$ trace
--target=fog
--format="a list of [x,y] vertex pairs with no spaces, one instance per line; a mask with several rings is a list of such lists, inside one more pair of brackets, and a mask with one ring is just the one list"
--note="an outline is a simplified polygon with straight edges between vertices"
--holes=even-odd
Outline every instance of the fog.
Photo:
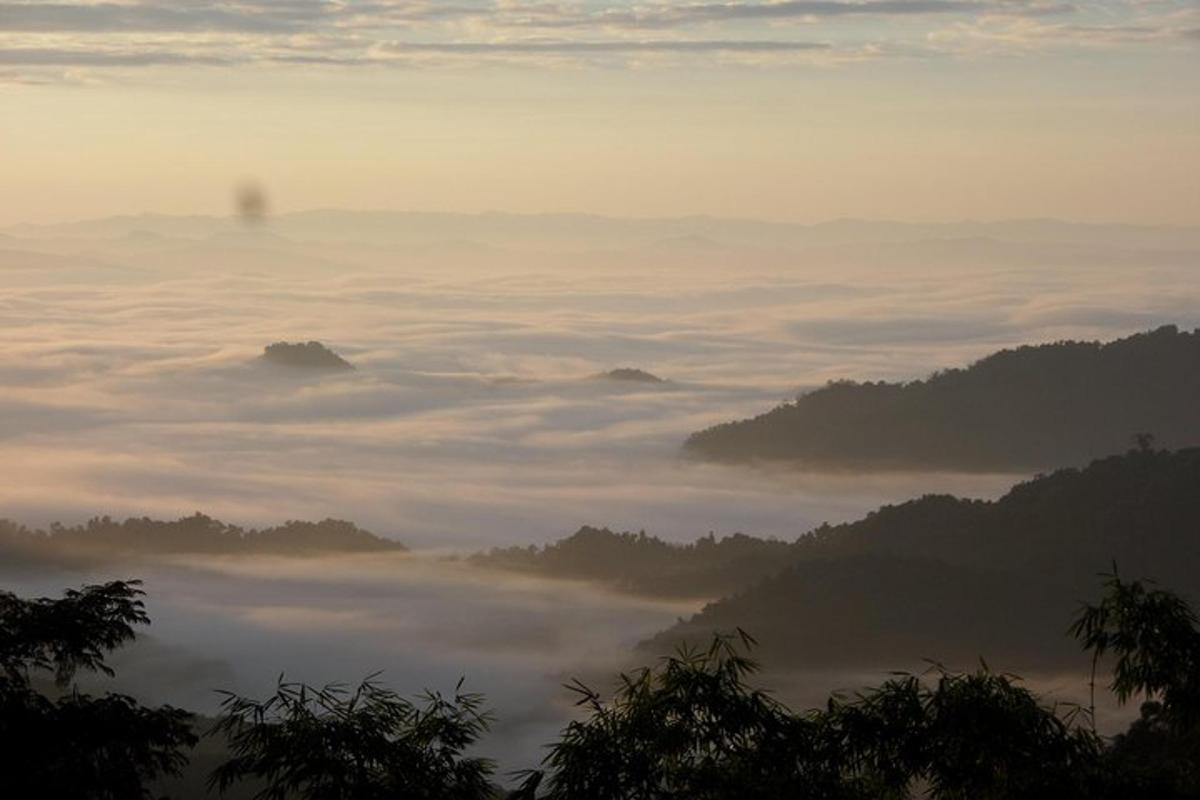
[[[280,678],[318,685],[356,682],[376,672],[379,681],[413,696],[425,689],[453,693],[460,677],[465,690],[485,693],[494,721],[478,750],[497,761],[502,774],[533,766],[575,712],[567,682],[579,679],[602,690],[614,689],[618,672],[651,663],[655,654],[635,651],[638,642],[699,609],[703,601],[674,601],[631,597],[579,583],[490,573],[433,555],[395,554],[309,558],[280,557],[164,559],[88,571],[1,576],[6,589],[25,595],[57,595],[62,587],[138,575],[143,577],[152,624],[135,643],[112,658],[116,679],[84,678],[84,691],[121,690],[149,703],[173,703],[208,715],[218,712],[222,690],[266,697]],[[895,669],[926,671],[928,662],[917,658],[881,666],[877,672],[850,671],[782,672],[768,668],[756,681],[797,709],[823,706],[828,694],[880,683]],[[1087,703],[1086,662],[1082,657],[1078,674],[1023,674],[1029,685],[1053,701]],[[1098,724],[1105,730],[1127,723],[1136,709],[1119,707],[1105,694],[1098,709]],[[969,669],[973,664],[949,664],[950,668]]]
[[[1200,325],[1196,231],[1037,225],[913,227],[859,224],[850,232],[767,229],[706,221],[574,223],[548,218],[539,241],[537,218],[441,218],[425,227],[399,214],[393,228],[340,215],[297,215],[244,230],[229,220],[151,217],[0,232],[0,515],[34,526],[101,515],[173,517],[198,511],[247,527],[295,519],[345,518],[418,549],[415,555],[321,560],[203,560],[135,565],[150,595],[154,657],[179,666],[168,686],[141,680],[141,692],[212,711],[212,682],[261,694],[281,671],[302,681],[355,680],[377,669],[397,689],[451,688],[459,675],[492,697],[503,722],[488,748],[508,766],[524,766],[565,717],[569,698],[557,685],[586,665],[593,674],[627,663],[631,645],[701,605],[630,599],[574,584],[486,576],[437,556],[485,547],[550,542],[587,523],[686,541],[712,531],[792,538],[823,522],[855,519],[880,505],[932,491],[991,498],[1024,476],[985,474],[827,474],[705,465],[679,458],[686,434],[717,422],[752,415],[830,379],[909,379],[968,362],[1001,347],[1069,338],[1111,338],[1161,324]],[[319,339],[357,367],[352,373],[281,372],[256,362],[265,344]],[[15,590],[51,592],[91,577],[134,577],[110,569],[102,575],[60,574],[5,580]],[[597,380],[596,373],[628,365],[666,379],[653,385]]]
[[[170,516],[199,510],[240,524],[268,524],[286,518],[343,517],[413,545],[437,547],[542,542],[564,535],[583,523],[647,530],[666,538],[689,539],[711,530],[791,537],[823,521],[853,518],[881,503],[929,490],[989,495],[1010,484],[1012,477],[768,475],[679,462],[678,447],[688,433],[713,423],[763,411],[798,391],[836,378],[903,379],[967,362],[1002,346],[1070,337],[1110,337],[1164,322],[1196,323],[1195,251],[1180,249],[1181,232],[1164,228],[1162,248],[1149,247],[1145,228],[1122,250],[1097,233],[1098,244],[1007,242],[992,238],[929,238],[925,227],[913,229],[914,241],[849,245],[825,242],[790,250],[691,238],[654,239],[655,229],[632,223],[612,248],[550,236],[541,250],[467,241],[331,243],[327,224],[320,241],[295,241],[275,231],[301,232],[288,220],[247,230],[214,219],[194,237],[169,235],[182,221],[151,216],[76,228],[23,229],[3,240],[0,431],[5,449],[0,500],[5,514],[30,524],[78,520],[98,513]],[[265,372],[252,363],[270,341],[321,339],[359,368],[346,375],[299,376]],[[588,376],[617,366],[639,366],[671,382],[646,386],[587,381]],[[523,219],[509,238],[532,227]],[[465,233],[482,233],[465,217]],[[445,220],[432,233],[450,235]]]
[[503,577],[428,556],[376,554],[312,559],[262,557],[239,561],[215,558],[145,563],[82,573],[5,577],[5,587],[26,594],[57,594],[62,586],[118,578],[132,571],[143,578],[152,622],[148,637],[115,657],[116,681],[92,680],[84,688],[113,688],[131,693],[148,702],[170,702],[210,714],[218,710],[220,689],[266,696],[280,676],[321,685],[332,682],[354,683],[374,672],[388,685],[413,695],[427,688],[452,693],[461,676],[466,690],[486,693],[497,718],[484,750],[513,770],[529,765],[569,716],[572,699],[560,686],[575,675],[608,686],[612,672],[629,665],[629,651],[642,638],[695,610],[695,604],[635,599],[563,582]]

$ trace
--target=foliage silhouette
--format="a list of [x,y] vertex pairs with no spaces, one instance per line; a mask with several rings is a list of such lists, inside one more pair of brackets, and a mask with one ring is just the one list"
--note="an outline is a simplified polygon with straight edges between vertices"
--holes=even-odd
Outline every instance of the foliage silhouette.
[[909,674],[900,675],[847,701],[834,697],[825,712],[827,730],[837,737],[837,746],[851,754],[856,768],[852,775],[868,796],[909,797],[919,785],[930,800],[982,800],[1008,798],[1094,798],[1101,783],[1098,759],[1103,745],[1087,726],[1079,726],[1080,709],[1046,706],[1015,677],[993,673],[984,665],[973,673],[952,673],[938,666],[932,671],[933,681]]
[[[657,666],[622,676],[613,699],[605,701],[598,692],[579,682],[569,685],[588,717],[570,724],[547,756],[547,798],[583,800],[654,800],[670,798],[708,800],[748,794],[762,798],[841,796],[839,766],[832,752],[825,752],[826,759],[813,758],[821,745],[820,722],[796,716],[764,692],[750,687],[746,680],[758,667],[744,652],[752,641],[743,631],[737,637],[717,636],[707,650],[683,649]],[[529,781],[541,780],[541,773],[531,773]]]
[[228,737],[231,756],[211,775],[210,786],[222,792],[246,778],[259,778],[265,787],[255,796],[264,800],[383,800],[388,797],[415,800],[481,800],[492,796],[490,760],[463,755],[488,727],[490,715],[482,709],[482,696],[461,691],[461,681],[452,699],[428,692],[416,704],[379,685],[371,675],[353,690],[337,684],[318,688],[283,681],[282,675],[274,695],[261,701],[227,693],[213,734]]
[[1115,737],[1106,755],[1113,797],[1144,797],[1159,800],[1195,800],[1200,797],[1200,726],[1182,728],[1164,717],[1160,703],[1149,701],[1142,704],[1139,718],[1124,732]]
[[746,796],[806,800],[927,797],[933,800],[1092,800],[1136,797],[1190,799],[1200,798],[1200,727],[1197,723],[1195,686],[1200,638],[1195,615],[1185,601],[1169,592],[1119,580],[1114,573],[1105,583],[1105,595],[1098,604],[1083,606],[1070,631],[1093,656],[1115,655],[1113,690],[1121,701],[1140,693],[1148,698],[1139,721],[1109,743],[1095,733],[1090,710],[1070,705],[1046,705],[1014,676],[994,673],[984,663],[973,673],[955,673],[937,665],[924,676],[904,673],[849,698],[835,694],[825,708],[797,715],[748,683],[756,665],[745,655],[753,641],[747,636],[717,636],[707,651],[682,649],[655,668],[624,676],[610,701],[581,683],[573,685],[587,716],[569,725],[544,762],[544,771],[530,772],[514,797],[533,798],[541,785],[550,800],[673,800]]
[[[937,664],[923,675],[903,673],[851,696],[835,694],[823,708],[795,713],[756,685],[749,634],[716,635],[706,649],[683,648],[651,667],[622,675],[611,698],[578,681],[570,685],[583,716],[568,724],[538,770],[527,772],[513,800],[720,800],[748,796],[770,800],[897,800],[919,794],[932,800],[1114,800],[1135,797],[1187,800],[1200,799],[1200,725],[1196,688],[1200,636],[1196,615],[1182,597],[1144,582],[1121,580],[1113,569],[1099,602],[1082,606],[1069,630],[1098,666],[1112,661],[1112,689],[1121,702],[1143,697],[1142,717],[1110,742],[1096,734],[1088,709],[1047,704],[1011,675],[993,672],[985,663],[972,672],[952,672]],[[186,713],[172,708],[149,709],[122,695],[89,698],[70,687],[78,670],[111,674],[105,655],[133,638],[135,626],[148,623],[137,582],[116,582],[67,592],[60,600],[25,600],[0,592],[0,772],[13,796],[120,799],[147,796],[151,782],[179,771],[186,761],[183,750],[196,742]],[[431,692],[410,701],[381,686],[370,676],[356,688],[280,682],[273,696],[260,701],[228,693],[212,734],[227,743],[228,755],[209,778],[212,789],[255,788],[261,800],[342,800],[346,799],[481,800],[496,796],[490,761],[468,754],[491,722],[480,696],[457,689],[450,699]],[[49,675],[65,693],[55,698],[34,690],[37,674]]]
[[516,796],[532,797],[541,783],[549,800],[722,800],[740,796],[803,800],[907,798],[920,787],[931,800],[983,800],[1007,798],[1091,798],[1102,787],[1101,740],[1085,725],[1078,725],[1079,709],[1046,706],[1014,677],[992,673],[986,666],[966,675],[935,668],[932,679],[905,673],[849,699],[833,696],[826,708],[797,715],[748,682],[757,667],[747,656],[753,640],[740,631],[737,637],[717,636],[706,651],[682,649],[656,667],[622,676],[611,700],[583,684],[572,684],[587,717],[570,723],[543,763],[545,771],[531,772]]
[[[155,709],[144,707],[128,696],[110,693],[98,698],[81,693],[71,684],[80,670],[114,674],[104,659],[107,653],[134,638],[134,626],[149,623],[136,580],[89,586],[66,592],[63,598],[27,600],[0,591],[0,770],[9,796],[121,800],[150,796],[149,786],[158,778],[178,773],[187,761],[183,751],[197,742],[190,726],[191,714],[168,706]],[[36,689],[35,682],[43,672],[53,676],[58,696],[52,697]]]
[[1115,567],[1105,581],[1106,593],[1099,603],[1084,605],[1069,631],[1093,656],[1093,688],[1097,663],[1107,655],[1114,659],[1111,688],[1120,703],[1139,695],[1144,699],[1140,717],[1125,734],[1116,737],[1109,755],[1113,774],[1119,777],[1127,793],[1162,798],[1200,798],[1200,632],[1194,610],[1179,596],[1143,581],[1122,581]]
[[1195,614],[1187,602],[1172,592],[1151,587],[1141,581],[1123,581],[1115,571],[1105,579],[1106,594],[1098,604],[1085,605],[1069,630],[1097,659],[1109,653],[1116,657],[1111,688],[1121,703],[1138,694],[1157,701],[1156,716],[1172,726],[1187,728],[1200,723],[1200,635]]

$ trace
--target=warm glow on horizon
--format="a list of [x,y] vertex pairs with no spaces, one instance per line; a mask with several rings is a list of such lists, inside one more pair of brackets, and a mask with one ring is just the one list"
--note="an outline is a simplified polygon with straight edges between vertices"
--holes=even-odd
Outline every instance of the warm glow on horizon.
[[1083,221],[1200,224],[1200,16],[1192,3],[1090,3],[1058,7],[1041,1],[888,3],[577,4],[475,3],[445,9],[436,4],[270,4],[66,4],[41,14],[42,3],[5,4],[0,16],[0,225],[135,213],[228,214],[233,187],[250,177],[268,186],[275,211],[327,208],[540,212],[574,211],[638,217],[707,214],[805,222],[847,217],[927,220],[1056,217]]
[[1200,1],[1186,0],[0,0],[0,770],[3,798],[268,797],[626,800],[915,797],[1200,798],[1200,304]]

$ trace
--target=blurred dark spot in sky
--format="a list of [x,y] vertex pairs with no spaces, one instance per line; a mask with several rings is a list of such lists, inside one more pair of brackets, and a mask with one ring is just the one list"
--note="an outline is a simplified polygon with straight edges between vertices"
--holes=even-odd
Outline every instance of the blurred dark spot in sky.
[[268,205],[266,193],[260,184],[252,181],[246,181],[238,186],[235,197],[237,214],[245,222],[249,224],[257,224],[262,222],[267,215]]

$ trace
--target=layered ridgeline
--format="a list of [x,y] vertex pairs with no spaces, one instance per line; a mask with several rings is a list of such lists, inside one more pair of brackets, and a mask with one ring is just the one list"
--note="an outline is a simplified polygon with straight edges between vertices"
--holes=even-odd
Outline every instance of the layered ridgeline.
[[763,644],[763,657],[772,663],[799,667],[848,666],[868,668],[935,658],[966,667],[983,654],[1003,668],[1036,669],[1076,663],[1077,655],[1063,637],[1062,609],[1076,606],[1101,574],[1117,567],[1125,577],[1152,576],[1194,598],[1200,595],[1200,448],[1171,452],[1143,449],[1099,460],[1082,470],[1068,469],[1018,485],[996,502],[930,496],[884,508],[857,522],[820,528],[796,542],[791,564],[764,580],[707,606],[703,611],[646,644],[656,650],[738,625],[754,632]]
[[986,470],[1041,469],[1086,461],[1123,450],[1136,434],[1150,434],[1169,447],[1200,445],[1200,331],[1190,333],[1168,326],[1105,344],[1094,342],[1065,342],[1000,351],[963,369],[949,369],[910,383],[837,381],[752,419],[718,425],[690,436],[683,447],[689,456],[729,462],[780,461],[816,466],[868,468],[932,468]]
[[1062,664],[1077,665],[1077,652],[1063,636],[1063,609],[1073,608],[1115,562],[1127,577],[1152,576],[1193,596],[1200,596],[1200,448],[1169,452],[1143,448],[1096,461],[1084,469],[1066,469],[1017,485],[996,502],[932,495],[881,509],[856,522],[821,527],[790,543],[739,536],[718,540],[707,537],[691,545],[672,545],[642,534],[620,534],[589,528],[549,547],[491,551],[474,559],[479,564],[552,576],[589,579],[620,589],[677,596],[725,596],[645,645],[663,651],[682,640],[705,641],[713,631],[743,627],[759,638],[765,663],[806,668],[893,666],[935,657],[965,667],[983,653],[1005,668],[1049,668]]
[[306,555],[339,552],[343,553],[405,550],[403,545],[368,532],[347,521],[328,519],[318,522],[288,521],[281,525],[262,529],[244,529],[198,513],[173,521],[161,521],[143,517],[120,521],[100,516],[77,526],[51,525],[48,530],[32,529],[8,520],[0,520],[0,558],[7,564],[104,560],[117,557],[192,554]]

